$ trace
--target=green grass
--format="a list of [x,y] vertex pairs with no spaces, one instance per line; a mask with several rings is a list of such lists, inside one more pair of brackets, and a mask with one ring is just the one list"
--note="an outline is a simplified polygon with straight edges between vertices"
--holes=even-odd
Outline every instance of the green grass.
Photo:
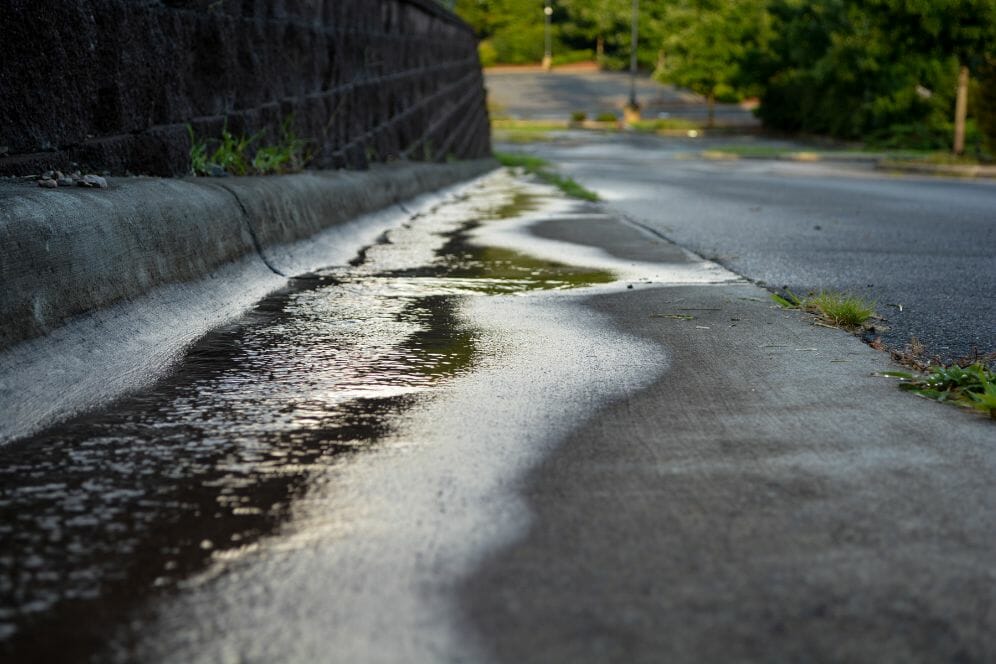
[[492,129],[501,130],[532,131],[538,131],[542,132],[560,130],[564,130],[568,128],[568,121],[542,120],[521,120],[493,118],[491,123]]
[[874,303],[859,297],[837,292],[825,291],[803,298],[799,297],[787,290],[784,294],[771,294],[772,299],[783,308],[800,309],[814,314],[833,326],[851,330],[861,329],[868,320],[875,316]]
[[797,151],[785,148],[761,145],[731,145],[712,148],[710,152],[719,153],[749,158],[777,158],[782,157]]
[[550,163],[543,159],[528,155],[513,153],[496,152],[494,157],[504,166],[510,168],[520,168],[546,182],[561,189],[566,195],[596,203],[599,199],[597,194],[587,189],[571,178],[557,174],[550,169]]
[[552,134],[545,130],[528,130],[524,131],[518,130],[496,130],[494,133],[495,140],[515,144],[527,144],[539,142],[546,142],[552,140]]
[[711,148],[702,153],[703,158],[720,159],[782,159],[805,162],[819,161],[829,158],[848,158],[866,160],[873,157],[860,150],[842,149],[802,149],[798,147],[780,147],[765,145],[728,145]]
[[825,291],[806,299],[807,309],[815,309],[819,314],[832,321],[836,326],[848,328],[859,328],[868,320],[875,315],[874,304],[859,297]]
[[232,134],[225,126],[214,150],[209,150],[209,142],[205,139],[197,139],[191,125],[187,127],[191,140],[190,159],[192,174],[200,176],[227,173],[233,175],[264,175],[297,172],[304,168],[311,157],[307,149],[307,141],[296,136],[292,128],[292,118],[288,117],[282,122],[279,141],[273,144],[255,147],[262,137],[262,132],[249,136]]
[[938,151],[902,151],[900,152],[886,152],[886,158],[890,160],[903,161],[933,165],[963,165],[972,166],[979,165],[983,163],[978,157],[967,155],[955,155],[950,152]]
[[981,363],[977,363],[963,368],[956,365],[948,367],[931,367],[926,374],[915,374],[904,372],[884,372],[879,375],[899,379],[901,388],[923,397],[972,409],[988,414],[990,418],[996,419],[996,373]]
[[643,133],[651,133],[675,131],[700,130],[705,127],[702,123],[680,118],[665,118],[667,119],[645,120],[640,120],[629,125],[636,131]]

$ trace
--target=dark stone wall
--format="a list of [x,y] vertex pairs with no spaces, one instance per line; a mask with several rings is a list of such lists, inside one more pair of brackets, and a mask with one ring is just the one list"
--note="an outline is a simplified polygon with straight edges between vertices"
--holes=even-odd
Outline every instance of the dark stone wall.
[[173,176],[188,171],[190,142],[186,128],[189,123],[199,137],[217,137],[225,123],[235,134],[264,131],[273,139],[282,120],[292,116],[297,135],[310,140],[317,167],[365,168],[368,162],[405,158],[420,160],[481,157],[491,152],[484,88],[472,30],[432,0],[64,0],[54,3],[26,0],[0,1],[0,174],[25,175],[76,164],[85,169]]

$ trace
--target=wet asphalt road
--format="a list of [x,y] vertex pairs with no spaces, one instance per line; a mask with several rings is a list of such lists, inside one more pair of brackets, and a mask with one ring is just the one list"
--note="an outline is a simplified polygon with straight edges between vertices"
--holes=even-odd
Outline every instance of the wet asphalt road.
[[848,334],[812,326],[804,315],[775,309],[759,288],[596,206],[564,201],[552,191],[499,173],[474,186],[466,195],[393,229],[347,264],[302,276],[241,319],[199,341],[168,380],[0,450],[0,654],[11,661],[314,662],[991,661],[996,655],[994,436],[989,420],[905,394],[871,372],[891,368],[887,358]]
[[889,330],[880,333],[885,344],[901,349],[914,337],[924,344],[929,355],[949,360],[996,352],[996,181],[961,181],[949,178],[903,177],[875,173],[863,165],[800,164],[772,161],[706,161],[695,157],[700,151],[729,144],[786,145],[754,138],[689,140],[633,136],[574,135],[560,143],[508,147],[530,151],[547,158],[606,199],[611,208],[653,227],[676,243],[772,289],[787,288],[800,295],[824,289],[846,291],[874,301]]

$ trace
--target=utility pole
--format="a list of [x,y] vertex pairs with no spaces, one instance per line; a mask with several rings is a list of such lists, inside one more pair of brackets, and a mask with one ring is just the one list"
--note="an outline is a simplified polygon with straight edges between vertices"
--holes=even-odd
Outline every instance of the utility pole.
[[551,0],[546,0],[546,6],[544,7],[545,23],[545,44],[544,55],[542,65],[543,69],[548,71],[552,69],[552,40],[551,25],[553,10],[551,4]]
[[640,107],[637,99],[636,86],[638,63],[637,51],[638,41],[639,0],[632,0],[631,33],[630,94],[629,102],[624,110],[624,119],[628,123],[640,120]]
[[968,94],[970,75],[969,70],[967,66],[962,65],[959,71],[959,75],[956,102],[955,127],[955,132],[953,150],[955,155],[964,155],[965,145],[966,120],[968,104]]

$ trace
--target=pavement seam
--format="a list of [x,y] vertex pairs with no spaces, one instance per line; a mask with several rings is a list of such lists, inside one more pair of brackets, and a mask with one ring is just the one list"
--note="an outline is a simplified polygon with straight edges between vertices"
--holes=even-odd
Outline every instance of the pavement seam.
[[262,245],[252,224],[250,215],[244,203],[235,191],[226,185],[218,182],[216,186],[232,195],[242,212],[246,227],[253,244],[254,249],[267,268],[276,274],[285,278],[289,276],[283,272],[272,263],[264,253]]

